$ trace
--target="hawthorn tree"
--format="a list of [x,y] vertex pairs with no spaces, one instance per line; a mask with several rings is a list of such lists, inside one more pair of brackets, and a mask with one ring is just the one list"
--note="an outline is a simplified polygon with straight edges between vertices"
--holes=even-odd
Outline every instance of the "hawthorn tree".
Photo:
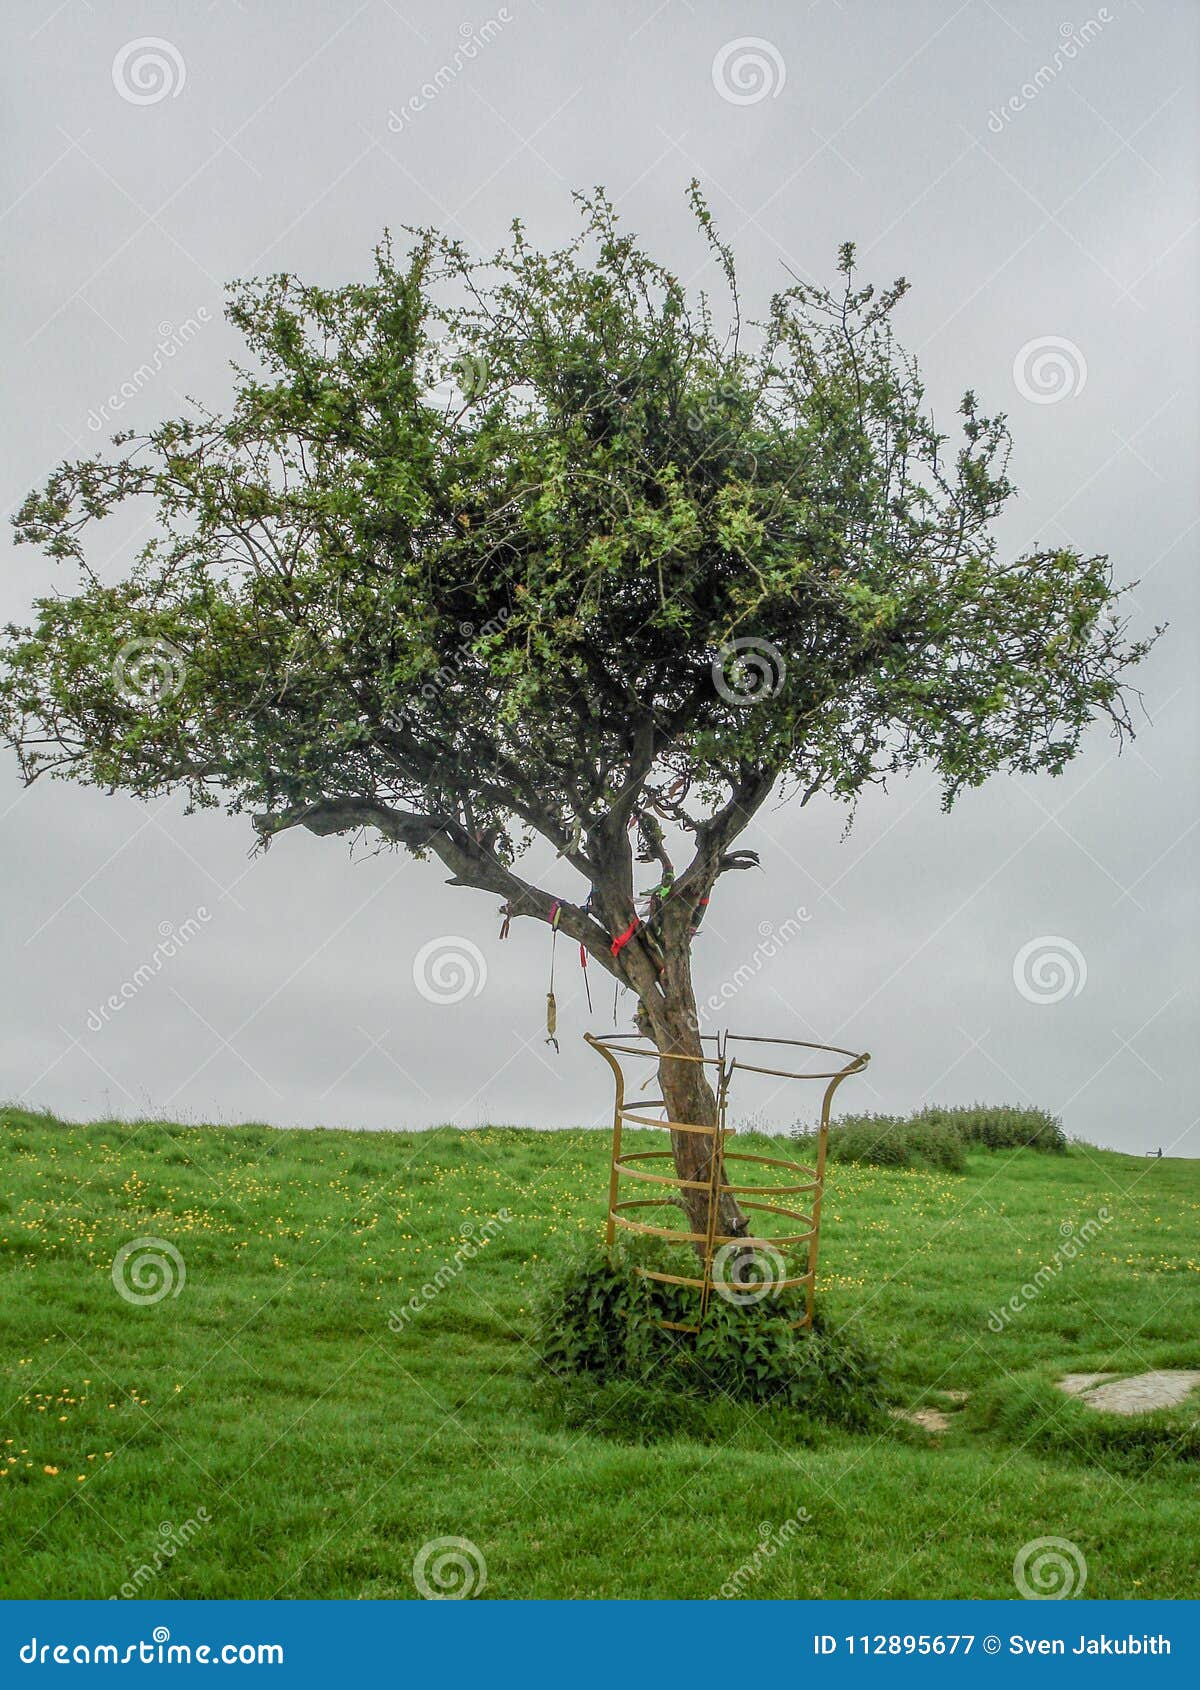
[[[1151,643],[1128,638],[1107,558],[1055,547],[1003,562],[991,526],[1011,494],[1006,423],[964,396],[956,445],[930,419],[916,365],[895,346],[890,321],[907,285],[859,286],[849,245],[833,290],[795,282],[773,295],[762,321],[743,324],[732,256],[693,183],[695,222],[730,291],[721,319],[623,231],[604,195],[579,196],[583,229],[563,250],[538,251],[517,222],[506,248],[484,263],[433,231],[416,231],[402,261],[383,243],[370,281],[323,288],[283,274],[233,287],[226,312],[252,354],[224,417],[204,411],[117,439],[114,457],[62,464],[16,516],[17,535],[79,572],[71,591],[38,600],[31,628],[9,628],[0,655],[0,723],[29,781],[48,773],[146,797],[181,788],[190,805],[249,811],[263,843],[296,826],[321,835],[367,831],[449,868],[453,883],[499,895],[508,915],[558,924],[637,997],[639,1024],[663,1055],[699,1055],[691,940],[720,876],[758,860],[736,843],[773,790],[804,804],[821,792],[852,802],[866,787],[925,762],[941,771],[946,804],[997,770],[1061,772],[1097,715],[1120,737],[1131,730],[1122,674]],[[131,500],[154,527],[124,580],[93,573],[84,550],[94,523]],[[715,1099],[699,1063],[659,1064],[670,1120],[712,1125]],[[706,1180],[711,1152],[700,1135],[672,1135],[680,1177]],[[557,853],[554,884],[533,884],[516,866],[535,835]],[[656,885],[639,919],[635,861],[653,865]],[[718,1230],[743,1237],[747,1224],[730,1196]],[[707,1230],[707,1194],[687,1192],[694,1230]]]

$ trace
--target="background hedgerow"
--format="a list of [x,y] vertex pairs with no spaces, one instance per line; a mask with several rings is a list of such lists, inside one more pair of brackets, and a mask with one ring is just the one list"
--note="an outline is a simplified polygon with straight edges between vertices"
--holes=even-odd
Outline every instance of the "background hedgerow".
[[[928,1106],[908,1117],[866,1113],[839,1117],[830,1124],[827,1155],[831,1161],[894,1168],[924,1168],[960,1173],[966,1170],[966,1148],[1001,1149],[1027,1148],[1061,1154],[1067,1151],[1067,1141],[1061,1122],[1046,1110],[1030,1107],[973,1104],[959,1107]],[[816,1135],[810,1126],[800,1125],[792,1135],[808,1150],[815,1150]]]
[[[949,1127],[916,1118],[868,1114],[840,1119],[831,1124],[827,1154],[830,1161],[893,1168],[921,1167],[961,1174],[966,1167],[966,1157],[962,1139]],[[811,1132],[801,1131],[798,1136],[807,1151],[815,1153],[816,1137]]]
[[1066,1153],[1067,1139],[1061,1121],[1046,1110],[1031,1106],[976,1104],[951,1107],[930,1105],[912,1117],[914,1122],[943,1127],[955,1132],[964,1143],[990,1149],[1029,1148],[1055,1153]]

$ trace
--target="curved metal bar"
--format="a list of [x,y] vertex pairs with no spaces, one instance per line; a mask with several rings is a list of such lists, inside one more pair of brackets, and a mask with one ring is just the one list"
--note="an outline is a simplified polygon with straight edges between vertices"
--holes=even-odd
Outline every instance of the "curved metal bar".
[[[722,1182],[721,1192],[737,1196],[750,1196],[768,1193],[772,1195],[795,1195],[816,1190],[816,1182],[811,1182],[802,1184],[769,1186],[745,1184],[745,1185]],[[627,1168],[628,1157],[626,1158],[625,1171],[632,1171]],[[742,1207],[750,1206],[743,1203]]]
[[[799,1234],[781,1235],[768,1239],[749,1240],[745,1238],[727,1235],[718,1235],[716,1241],[718,1245],[737,1244],[753,1248],[756,1242],[759,1247],[772,1248],[781,1244],[792,1245],[807,1243],[812,1233],[807,1231]],[[806,1273],[802,1278],[809,1277]]]
[[667,1185],[679,1190],[706,1190],[710,1187],[707,1181],[690,1180],[658,1174],[634,1168],[629,1165],[632,1158],[627,1157],[621,1166],[621,1173],[628,1177],[640,1179],[646,1181]]
[[[642,1235],[657,1237],[673,1243],[704,1243],[706,1235],[701,1233],[656,1227],[646,1223],[623,1219],[613,1211],[623,1229]],[[662,1203],[638,1200],[625,1200],[617,1205],[618,1211],[640,1206],[661,1207]]]
[[756,1153],[736,1151],[726,1153],[725,1161],[746,1161],[781,1167],[789,1171],[815,1175],[815,1170],[808,1166],[780,1158],[769,1157]]
[[603,1051],[651,1059],[660,1062],[665,1060],[687,1062],[720,1067],[721,1057],[697,1056],[680,1052],[660,1052],[646,1034],[620,1035],[622,1041],[629,1038],[646,1039],[646,1045],[631,1045],[627,1043],[617,1043],[613,1035],[593,1035],[589,1033],[583,1035],[586,1042]]
[[786,1045],[798,1048],[810,1049],[846,1055],[856,1061],[869,1061],[869,1053],[860,1053],[841,1047],[837,1047],[814,1042],[775,1036],[753,1035],[743,1035],[727,1032],[724,1036],[727,1042],[737,1042]]
[[852,1069],[847,1069],[813,1072],[788,1071],[745,1063],[734,1057],[732,1065],[737,1071],[787,1079],[806,1080],[815,1080],[846,1077],[847,1073],[856,1071]]
[[703,1279],[670,1274],[638,1266],[635,1270],[640,1277],[652,1279],[661,1283],[674,1284],[690,1288],[703,1289]]
[[667,1129],[673,1131],[710,1136],[714,1136],[720,1130],[716,1127],[702,1126],[668,1120],[658,1120],[634,1113],[624,1107],[620,1112],[623,1120],[651,1128]]

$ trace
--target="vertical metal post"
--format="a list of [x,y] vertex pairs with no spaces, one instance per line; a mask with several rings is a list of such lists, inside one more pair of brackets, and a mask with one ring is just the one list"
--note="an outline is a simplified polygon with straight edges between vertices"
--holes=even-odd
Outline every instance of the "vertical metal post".
[[832,1100],[837,1088],[848,1075],[866,1066],[870,1056],[863,1054],[844,1070],[832,1078],[824,1093],[815,1172],[816,1189],[814,1193],[811,1213],[812,1229],[809,1243],[806,1297],[806,1324],[812,1326],[815,1299],[815,1277],[818,1255],[819,1233],[827,1150],[829,1123]]
[[815,1171],[815,1188],[811,1209],[811,1232],[808,1252],[805,1306],[805,1323],[811,1327],[814,1312],[815,1296],[815,1276],[818,1257],[819,1233],[827,1148],[831,1099],[840,1081],[840,1075],[827,1086],[823,1097]]
[[624,1101],[624,1074],[620,1065],[604,1045],[591,1034],[584,1034],[585,1040],[603,1056],[613,1071],[615,1079],[615,1102],[606,1231],[606,1247],[611,1250],[615,1242],[615,1206],[617,1201]]
[[721,1192],[724,1176],[724,1151],[728,1086],[734,1064],[727,1064],[724,1047],[720,1046],[717,1092],[717,1118],[710,1159],[710,1177],[703,1282],[700,1301],[700,1319],[706,1313],[713,1284],[713,1265]]

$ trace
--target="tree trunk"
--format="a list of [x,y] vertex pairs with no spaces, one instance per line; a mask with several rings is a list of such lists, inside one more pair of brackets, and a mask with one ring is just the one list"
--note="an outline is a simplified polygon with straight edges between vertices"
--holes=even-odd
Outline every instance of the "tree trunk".
[[[715,1054],[713,1045],[702,1046],[690,973],[690,942],[685,935],[667,953],[667,964],[662,977],[663,996],[642,1003],[638,1018],[640,1027],[652,1037],[660,1054],[659,1077],[668,1120],[717,1129],[719,1123],[714,1068],[698,1061],[670,1059]],[[700,1182],[704,1189],[685,1189],[679,1194],[687,1210],[689,1229],[707,1238],[710,1227],[710,1183],[712,1176],[712,1156],[720,1154],[716,1137],[700,1133],[671,1132],[675,1169],[680,1178]],[[734,1197],[726,1192],[719,1197],[714,1231],[717,1238],[743,1237],[751,1230]],[[696,1242],[696,1252],[703,1258],[706,1245]],[[719,1183],[725,1179],[723,1167],[718,1174]]]

